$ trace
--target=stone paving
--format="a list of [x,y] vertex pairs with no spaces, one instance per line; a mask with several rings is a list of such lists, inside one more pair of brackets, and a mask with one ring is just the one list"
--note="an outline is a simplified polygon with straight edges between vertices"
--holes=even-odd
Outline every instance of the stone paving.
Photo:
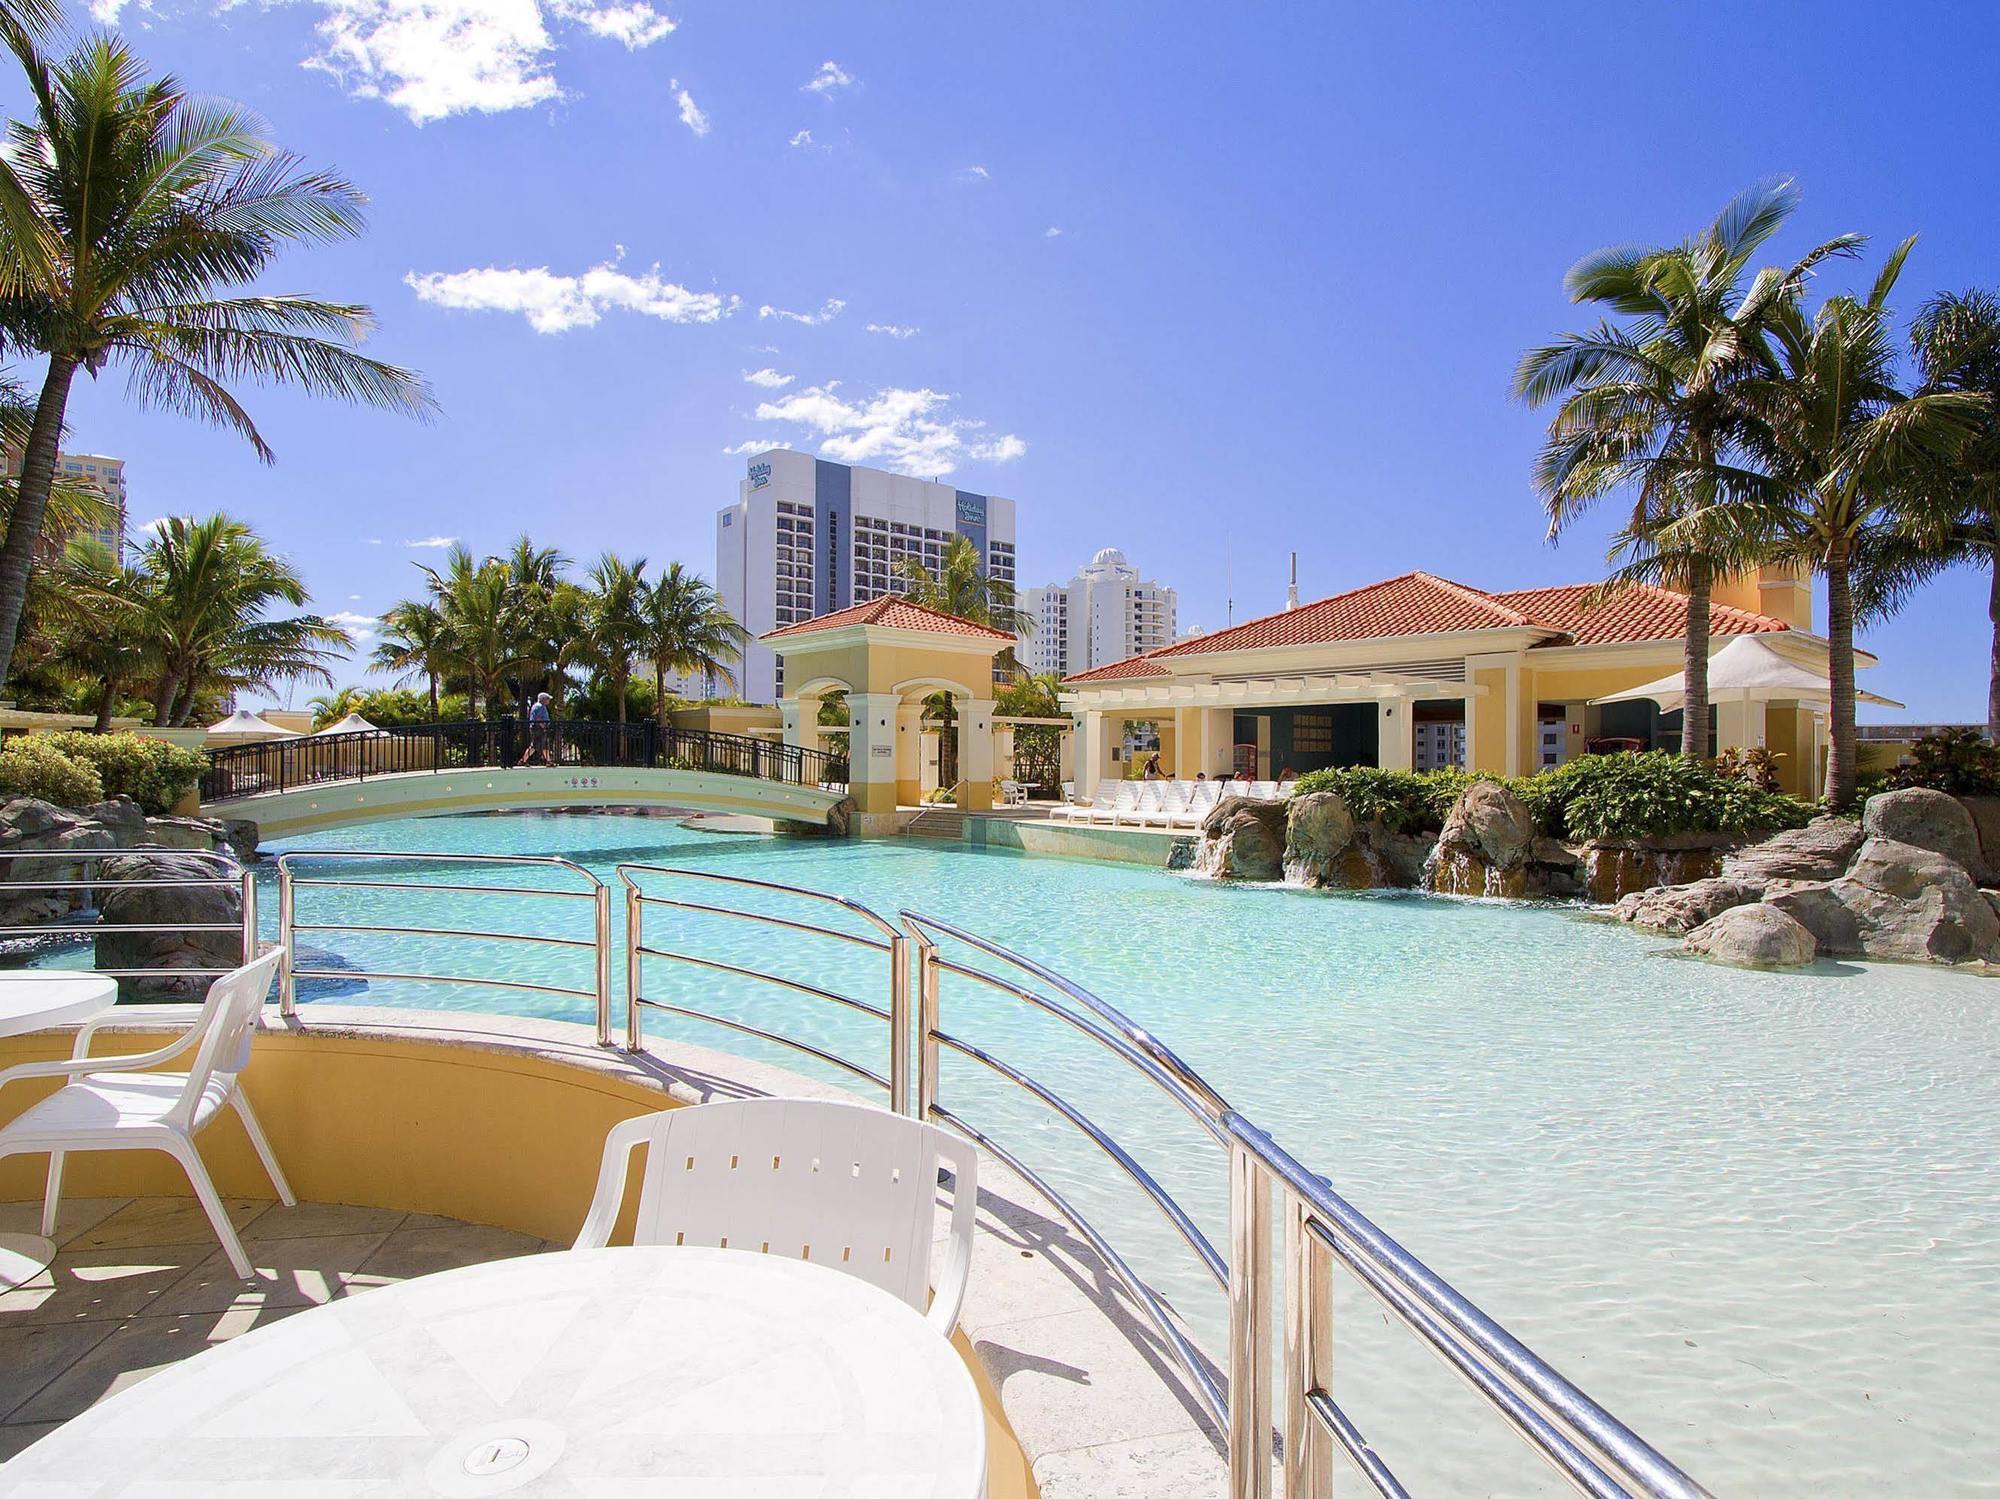
[[[523,1234],[420,1214],[310,1202],[287,1208],[267,1200],[225,1199],[257,1273],[251,1283],[235,1277],[198,1205],[190,1198],[69,1199],[62,1204],[57,1226],[58,1257],[37,1281],[0,1295],[0,1462],[98,1401],[195,1352],[320,1303],[434,1271],[559,1247]],[[39,1202],[0,1203],[0,1231],[38,1232]]]

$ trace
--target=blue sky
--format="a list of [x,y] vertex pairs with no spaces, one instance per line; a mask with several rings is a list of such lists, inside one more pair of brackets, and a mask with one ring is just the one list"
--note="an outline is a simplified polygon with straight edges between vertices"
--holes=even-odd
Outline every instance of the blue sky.
[[[424,371],[444,408],[430,427],[254,390],[248,401],[280,459],[266,469],[236,439],[127,404],[117,379],[78,390],[71,447],[125,456],[135,519],[222,507],[256,524],[304,566],[320,609],[366,618],[412,590],[435,537],[498,551],[522,528],[586,561],[604,547],[713,569],[713,511],[734,496],[742,443],[777,440],[1016,498],[1024,583],[1065,577],[1104,544],[1181,590],[1183,623],[1212,627],[1278,606],[1292,548],[1309,598],[1418,566],[1491,589],[1593,578],[1601,567],[1602,525],[1547,546],[1527,478],[1542,419],[1507,401],[1508,373],[1523,347],[1582,321],[1560,291],[1570,262],[1601,243],[1680,238],[1752,180],[1796,174],[1806,203],[1772,258],[1838,231],[1924,235],[1902,283],[1912,304],[1932,289],[1999,282],[2000,195],[1988,107],[2000,12],[1984,6],[1738,5],[849,5],[702,0],[298,0],[269,4],[97,0],[153,64],[262,111],[283,144],[352,176],[374,199],[365,240],[290,256],[270,284],[369,302],[381,318],[373,351]],[[1968,572],[1941,582],[1865,641],[1885,658],[1868,683],[1927,720],[1983,716],[1985,580]]]

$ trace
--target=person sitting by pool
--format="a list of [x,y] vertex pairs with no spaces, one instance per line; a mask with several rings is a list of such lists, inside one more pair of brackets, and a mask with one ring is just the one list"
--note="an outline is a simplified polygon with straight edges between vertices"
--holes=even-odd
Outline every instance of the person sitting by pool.
[[1148,757],[1143,768],[1143,779],[1150,781],[1154,781],[1167,779],[1161,767],[1159,754],[1155,752]]
[[1281,786],[1288,784],[1297,778],[1297,771],[1288,765],[1282,770],[1277,778],[1277,784]]
[[1204,771],[1198,771],[1194,779],[1198,782],[1202,782],[1208,779]]

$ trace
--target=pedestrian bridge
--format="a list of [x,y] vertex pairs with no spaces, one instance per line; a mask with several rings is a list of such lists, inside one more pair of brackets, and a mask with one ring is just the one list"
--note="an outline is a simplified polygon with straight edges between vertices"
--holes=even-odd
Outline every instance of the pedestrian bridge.
[[505,810],[646,806],[754,816],[825,827],[848,797],[844,758],[741,736],[676,731],[653,724],[559,724],[549,749],[554,765],[517,765],[527,739],[509,720],[488,724],[434,725],[361,734],[305,737],[211,750],[200,790],[203,815],[252,820],[266,842],[366,822],[442,814]]

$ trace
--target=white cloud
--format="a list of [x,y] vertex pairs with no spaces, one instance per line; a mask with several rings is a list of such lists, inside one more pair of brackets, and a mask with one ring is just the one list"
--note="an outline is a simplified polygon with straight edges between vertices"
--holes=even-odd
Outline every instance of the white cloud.
[[959,175],[962,181],[981,181],[990,180],[992,173],[983,165],[974,164],[961,169]]
[[781,373],[773,368],[766,367],[753,371],[743,373],[743,379],[748,383],[767,389],[778,389],[791,384],[797,376]]
[[[674,31],[676,22],[640,0],[338,0],[317,0],[324,14],[316,29],[321,48],[303,61],[305,67],[333,75],[354,97],[383,100],[419,125],[463,113],[509,111],[559,99],[564,93],[551,68],[558,43],[554,27],[574,27],[589,35],[617,41],[631,51],[652,45]],[[115,10],[119,0],[93,0],[97,8]]]
[[329,622],[346,629],[358,644],[365,643],[375,636],[375,627],[379,622],[378,616],[352,611],[340,611],[327,616]]
[[357,602],[361,600],[362,596],[358,594],[350,594],[347,599],[351,602]]
[[1065,232],[1061,227],[1052,225],[1044,230],[1044,238],[1054,238],[1061,237]]
[[161,515],[148,520],[142,523],[136,528],[140,533],[148,535],[156,534],[172,517]]
[[759,404],[754,413],[758,420],[797,423],[820,435],[819,453],[846,463],[880,463],[920,478],[936,478],[952,473],[962,460],[1007,461],[1024,455],[1027,444],[1016,435],[984,436],[985,423],[950,414],[951,395],[927,389],[888,388],[860,401],[851,401],[838,393],[838,382],[830,382]]
[[708,115],[700,109],[687,89],[680,87],[677,80],[670,80],[670,86],[675,92],[680,122],[687,127],[698,137],[704,137],[709,134],[712,126]]
[[800,129],[789,140],[788,145],[795,148],[808,148],[814,145],[813,135],[810,129]]
[[662,279],[657,265],[638,277],[619,270],[620,254],[578,276],[556,274],[547,268],[474,268],[454,273],[407,273],[404,280],[424,302],[455,310],[514,312],[524,316],[537,333],[551,334],[596,324],[607,310],[626,310],[673,323],[713,323],[737,310],[740,298],[695,290]]
[[829,97],[836,92],[854,85],[855,78],[836,62],[829,60],[822,63],[814,77],[802,86],[802,91],[810,91]]
[[456,544],[459,538],[453,536],[435,535],[429,537],[407,540],[402,543],[404,547],[414,549],[444,549]]
[[370,537],[362,539],[362,545],[379,546],[384,544],[381,538]]
[[753,439],[744,441],[720,450],[727,456],[738,456],[775,449],[790,450],[793,445],[787,440]]
[[899,340],[906,340],[918,334],[922,330],[913,325],[885,324],[871,323],[866,325],[865,331]]
[[762,319],[775,318],[794,322],[809,326],[819,326],[831,321],[844,310],[846,303],[842,299],[828,298],[816,312],[802,313],[779,308],[769,304],[760,305],[758,316]]

